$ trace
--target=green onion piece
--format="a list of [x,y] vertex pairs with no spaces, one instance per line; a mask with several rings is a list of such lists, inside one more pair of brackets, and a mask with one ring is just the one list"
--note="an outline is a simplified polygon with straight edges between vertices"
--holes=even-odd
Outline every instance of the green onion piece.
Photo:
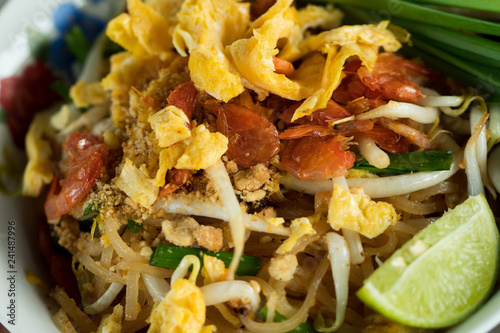
[[[314,328],[312,324],[306,321],[307,322],[302,323],[292,330],[287,332],[296,333],[318,333]],[[268,311],[267,306],[265,306],[258,310],[256,314],[256,317],[263,321],[265,321],[267,317]],[[274,321],[275,322],[282,322],[288,319],[288,318],[276,311],[275,310]]]
[[[319,3],[345,4],[358,6],[362,8],[368,9],[373,11],[377,21],[396,17],[439,26],[451,28],[459,28],[464,30],[491,35],[500,36],[500,24],[479,19],[472,18],[465,16],[451,13],[404,1],[382,0],[318,0]],[[307,2],[303,0],[301,2]]]
[[440,48],[444,51],[457,57],[471,62],[485,66],[492,67],[500,70],[500,63],[498,60],[500,58],[494,59],[488,57],[483,54],[479,53],[475,53],[475,49],[471,47],[469,50],[464,50],[455,46],[437,42],[432,42],[428,41],[433,45]]
[[70,96],[70,86],[62,81],[57,80],[53,82],[50,86],[50,88],[56,92],[58,94],[68,103],[72,103],[72,100]]
[[392,18],[391,23],[408,29],[412,34],[417,33],[418,35],[433,41],[442,49],[459,57],[466,58],[474,62],[479,63],[485,66],[492,66],[500,69],[500,64],[498,60],[500,57],[500,43],[482,37],[453,30],[407,20],[403,20],[396,18]]
[[75,26],[65,35],[65,40],[68,47],[71,52],[79,62],[83,64],[91,48],[91,44],[89,42],[86,38],[79,26]]
[[[415,47],[411,47],[404,45],[401,51],[406,57],[420,57],[429,66],[437,69],[445,74],[463,82],[485,93],[484,97],[490,103],[500,103],[500,71],[496,68],[484,66],[487,62],[483,61],[484,57],[480,55],[475,62],[469,61],[462,58],[462,56],[471,58],[475,56],[475,52],[478,48],[474,46],[486,40],[479,37],[468,38],[465,34],[452,32],[448,29],[443,29],[436,27],[421,25],[426,27],[413,29],[412,40]],[[473,53],[468,56],[464,50],[457,51],[456,55],[445,50],[458,47],[456,45],[443,47],[444,43],[437,44],[437,41],[426,37],[414,32],[417,29],[424,31],[427,35],[431,35],[433,30],[439,31],[434,38],[443,40],[447,38],[445,33],[449,32],[453,35],[453,39],[461,38],[461,41],[468,43],[469,50],[466,52]],[[354,23],[365,22],[374,22],[375,18],[372,14],[365,10],[349,5],[343,4],[339,6],[346,14],[348,18]],[[488,40],[485,45],[492,48],[490,51],[481,50],[488,58],[497,57],[500,52],[497,43]],[[419,24],[405,20],[400,20],[392,18],[405,29],[408,25],[414,28]]]
[[128,219],[127,227],[132,233],[136,234],[140,232],[144,229],[142,225],[137,223],[134,221],[130,219]]
[[408,57],[420,57],[424,62],[428,66],[439,69],[439,71],[447,75],[463,82],[470,86],[482,91],[487,95],[482,96],[490,103],[500,103],[500,95],[498,86],[497,86],[474,75],[464,70],[453,65],[446,61],[436,57],[424,51],[414,47],[403,46],[402,51],[403,54]]
[[464,8],[476,10],[480,10],[490,12],[500,12],[500,2],[497,0],[412,0],[413,2],[432,5],[440,6],[444,6]]
[[[215,257],[223,261],[226,268],[229,266],[233,257],[233,253],[218,251],[220,252],[215,252],[202,249],[186,247],[182,247],[164,243],[161,243],[155,250],[152,256],[151,256],[149,264],[155,266],[172,269],[175,269],[186,255],[196,255],[200,260],[203,267],[203,256],[207,255]],[[239,265],[236,271],[236,275],[245,276],[255,276],[259,272],[261,263],[261,258],[248,255],[242,255]]]
[[468,62],[451,54],[447,53],[433,45],[433,43],[426,38],[416,34],[412,34],[412,39],[414,46],[434,56],[444,60],[453,65],[465,71],[498,88],[500,88],[500,70],[495,68],[488,67],[473,63]]
[[83,212],[83,218],[90,217],[92,217],[98,214],[99,213],[100,205],[97,204],[93,202],[90,202],[85,208]]
[[389,154],[390,159],[390,163],[388,167],[384,169],[380,169],[373,166],[364,159],[355,162],[353,168],[365,170],[379,174],[402,174],[419,171],[434,171],[449,170],[453,161],[453,153],[450,151],[423,151],[419,152],[414,152],[395,154]]

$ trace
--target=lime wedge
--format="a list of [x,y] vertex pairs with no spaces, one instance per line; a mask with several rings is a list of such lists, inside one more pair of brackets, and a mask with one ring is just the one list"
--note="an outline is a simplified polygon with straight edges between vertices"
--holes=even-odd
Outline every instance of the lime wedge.
[[410,326],[426,328],[439,328],[453,325],[464,319],[485,302],[493,287],[496,280],[499,257],[499,235],[494,217],[483,195],[470,198],[460,205],[444,214],[440,219],[420,232],[397,251],[365,281],[363,286],[356,294],[366,304],[391,320]]

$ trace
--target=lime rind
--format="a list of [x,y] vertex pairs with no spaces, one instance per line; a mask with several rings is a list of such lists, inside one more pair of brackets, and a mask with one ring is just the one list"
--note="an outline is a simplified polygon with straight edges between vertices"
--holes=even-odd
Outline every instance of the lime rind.
[[438,328],[450,326],[463,320],[483,304],[493,289],[498,271],[499,243],[499,236],[494,217],[484,197],[480,195],[469,199],[461,205],[443,215],[443,217],[419,233],[394,254],[366,280],[364,285],[356,294],[366,304],[390,319],[411,326],[427,328]]

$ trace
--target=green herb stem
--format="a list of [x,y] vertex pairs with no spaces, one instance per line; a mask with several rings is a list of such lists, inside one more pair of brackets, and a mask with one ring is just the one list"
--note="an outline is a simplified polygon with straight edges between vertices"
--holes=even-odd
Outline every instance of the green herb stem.
[[136,234],[144,230],[143,226],[130,219],[128,219],[127,227],[129,231],[130,231],[135,234]]
[[83,64],[91,48],[91,45],[83,33],[82,29],[78,26],[74,26],[65,36],[65,40],[68,47],[71,52],[80,63]]
[[437,6],[454,7],[485,11],[490,12],[496,12],[500,13],[500,2],[497,0],[412,0],[413,2]]
[[372,22],[389,18],[396,25],[409,30],[412,34],[411,39],[413,47],[403,46],[402,53],[408,56],[420,57],[429,66],[437,69],[441,72],[463,82],[476,89],[486,93],[485,98],[489,104],[500,102],[500,62],[500,43],[478,36],[429,24],[421,23],[402,18],[395,10],[393,16],[387,17],[378,17],[375,11],[369,11],[349,4],[359,1],[339,0],[343,3],[339,5],[351,21]]
[[[165,243],[161,243],[155,250],[149,262],[150,265],[164,268],[175,269],[186,255],[196,255],[200,260],[203,267],[203,256],[206,255],[215,257],[223,261],[227,269],[230,264],[233,257],[233,253],[220,251],[216,252],[210,251],[203,249],[186,247],[182,247]],[[261,258],[248,255],[242,255],[239,265],[236,271],[236,275],[245,276],[255,276],[259,272],[261,263]]]
[[491,35],[500,36],[500,24],[484,20],[469,17],[444,11],[405,1],[383,0],[321,0],[317,2],[323,3],[344,4],[353,5],[370,10],[376,18],[377,21],[388,19],[390,20],[395,17],[401,18],[443,27],[456,29],[458,27],[464,30]]
[[87,205],[84,209],[83,214],[83,218],[87,218],[92,217],[98,214],[99,213],[100,205],[96,204],[93,202],[92,202],[88,204]]
[[[435,25],[424,24],[408,20],[403,20],[396,18],[392,18],[391,23],[398,25],[407,29],[413,34],[416,33],[425,38],[435,41],[443,48],[447,46],[450,46],[457,50],[452,53],[463,58],[463,53],[471,53],[477,56],[481,56],[482,60],[474,57],[470,60],[489,66],[500,68],[500,65],[498,61],[500,58],[500,43],[475,35],[469,34],[454,30],[435,26]],[[484,63],[484,59],[486,59],[488,63]]]
[[424,37],[416,34],[413,34],[412,39],[414,46],[434,56],[444,60],[453,65],[465,71],[498,88],[500,88],[500,70],[474,63],[468,62],[452,54],[446,52],[440,49],[436,46],[431,41]]

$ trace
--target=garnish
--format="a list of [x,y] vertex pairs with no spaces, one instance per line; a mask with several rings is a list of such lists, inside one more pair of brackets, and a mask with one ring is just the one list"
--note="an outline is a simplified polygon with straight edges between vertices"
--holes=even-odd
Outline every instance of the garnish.
[[[161,243],[155,250],[150,260],[149,265],[166,268],[175,269],[186,255],[194,255],[198,257],[203,265],[203,256],[207,255],[215,257],[223,261],[226,267],[229,267],[234,254],[229,252],[215,252],[197,248],[184,247],[163,243]],[[242,255],[239,265],[236,271],[236,275],[245,276],[254,276],[260,271],[261,258],[248,255]]]
[[389,154],[390,162],[388,168],[380,169],[372,166],[365,158],[355,162],[353,168],[365,170],[378,174],[402,174],[419,171],[434,171],[449,170],[453,161],[453,153],[450,151],[422,151],[418,152],[414,152],[395,154]]

